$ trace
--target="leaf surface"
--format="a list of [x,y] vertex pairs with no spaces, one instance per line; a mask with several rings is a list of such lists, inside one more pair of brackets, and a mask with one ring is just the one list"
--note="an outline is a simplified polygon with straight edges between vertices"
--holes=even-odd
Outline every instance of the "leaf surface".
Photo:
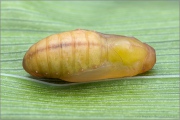
[[[31,119],[35,120],[40,119],[179,119],[179,30],[179,5],[178,1],[102,1],[51,1],[2,1],[1,4],[1,119],[21,119],[26,120]],[[69,83],[61,81],[57,83],[50,83],[41,79],[39,81],[31,76],[22,69],[22,58],[29,47],[41,39],[53,34],[76,29],[78,28],[88,29],[110,34],[116,34],[129,36],[133,36],[155,48],[157,56],[157,62],[152,70],[143,74],[133,77],[102,81],[103,82],[79,83]]]

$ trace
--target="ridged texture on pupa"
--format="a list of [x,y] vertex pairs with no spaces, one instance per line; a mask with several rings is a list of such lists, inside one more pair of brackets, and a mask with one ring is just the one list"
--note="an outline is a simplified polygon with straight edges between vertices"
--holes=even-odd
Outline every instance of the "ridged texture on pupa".
[[55,34],[41,40],[29,48],[23,59],[23,67],[27,72],[33,76],[45,78],[56,78],[71,82],[80,82],[101,80],[109,78],[117,78],[129,76],[133,76],[147,71],[151,69],[155,64],[156,60],[155,50],[147,44],[141,42],[133,37],[129,37],[117,35],[103,34],[98,32],[78,29],[77,30]]

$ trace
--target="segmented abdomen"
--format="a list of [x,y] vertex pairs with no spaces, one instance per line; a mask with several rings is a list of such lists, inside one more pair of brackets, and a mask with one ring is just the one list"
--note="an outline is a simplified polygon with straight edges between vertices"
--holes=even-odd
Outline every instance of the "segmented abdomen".
[[106,48],[105,39],[93,32],[87,32],[83,30],[79,30],[75,31],[67,32],[60,34],[56,34],[48,37],[40,41],[39,42],[32,46],[26,54],[24,58],[23,67],[24,65],[25,70],[34,76],[52,78],[58,78],[62,79],[69,76],[77,74],[84,71],[96,68],[102,64],[106,59],[107,57],[106,53]]

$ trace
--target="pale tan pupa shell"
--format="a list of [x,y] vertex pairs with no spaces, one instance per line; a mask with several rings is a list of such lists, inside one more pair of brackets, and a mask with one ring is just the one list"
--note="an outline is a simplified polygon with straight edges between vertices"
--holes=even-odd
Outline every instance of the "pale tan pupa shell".
[[56,78],[71,82],[81,82],[90,81],[103,80],[109,78],[117,78],[129,76],[133,76],[147,71],[151,69],[154,65],[156,61],[156,57],[155,50],[150,46],[137,40],[136,38],[117,35],[103,34],[98,32],[86,30],[77,29],[77,30],[55,34],[41,40],[29,48],[23,59],[23,67],[27,72],[33,76],[45,78]]

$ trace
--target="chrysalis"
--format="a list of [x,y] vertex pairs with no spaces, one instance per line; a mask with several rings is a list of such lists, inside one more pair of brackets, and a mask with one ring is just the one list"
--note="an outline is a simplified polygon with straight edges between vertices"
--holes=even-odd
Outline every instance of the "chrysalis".
[[154,65],[156,61],[156,57],[155,50],[150,46],[137,40],[136,38],[117,35],[105,34],[93,31],[77,29],[77,30],[66,32],[61,33],[52,35],[41,40],[29,48],[23,59],[23,67],[27,72],[33,76],[37,77],[48,78],[56,78],[71,82],[80,82],[101,80],[109,78],[117,78],[137,75],[138,74],[143,73],[151,69]]

